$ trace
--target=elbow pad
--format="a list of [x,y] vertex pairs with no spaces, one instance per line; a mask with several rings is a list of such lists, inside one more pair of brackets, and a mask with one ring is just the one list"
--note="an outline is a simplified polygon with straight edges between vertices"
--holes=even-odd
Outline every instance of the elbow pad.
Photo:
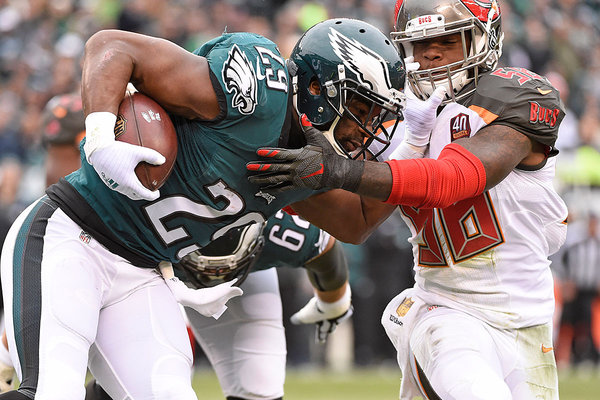
[[444,208],[466,198],[471,198],[483,193],[486,183],[486,174],[482,162],[474,155],[462,146],[455,144],[449,144],[442,151],[438,159],[386,160],[392,172],[392,190],[385,203],[411,206],[419,208]]

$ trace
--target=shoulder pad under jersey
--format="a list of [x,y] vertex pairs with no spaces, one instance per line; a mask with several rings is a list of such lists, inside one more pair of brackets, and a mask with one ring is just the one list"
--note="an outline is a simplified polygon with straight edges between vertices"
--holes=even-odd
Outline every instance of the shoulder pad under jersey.
[[507,125],[519,131],[529,137],[553,149],[551,156],[557,153],[553,148],[556,141],[559,126],[565,114],[564,107],[560,99],[558,90],[552,86],[546,78],[523,68],[501,67],[484,74],[480,78],[476,91],[466,106],[478,113],[488,125],[495,124]]

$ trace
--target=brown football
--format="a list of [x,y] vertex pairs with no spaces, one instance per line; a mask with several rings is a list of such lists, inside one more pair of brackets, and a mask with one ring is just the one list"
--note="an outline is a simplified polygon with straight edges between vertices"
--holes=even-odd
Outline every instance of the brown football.
[[177,154],[177,138],[175,129],[171,120],[167,113],[159,104],[149,97],[141,93],[128,91],[119,107],[115,129],[115,138],[120,141],[154,149],[163,155],[166,160],[164,164],[157,166],[144,162],[139,163],[135,169],[136,175],[144,186],[151,190],[156,190],[162,186],[172,171]]

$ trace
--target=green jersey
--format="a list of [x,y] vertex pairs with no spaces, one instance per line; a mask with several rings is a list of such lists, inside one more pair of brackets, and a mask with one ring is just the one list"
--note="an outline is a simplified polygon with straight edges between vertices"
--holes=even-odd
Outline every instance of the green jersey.
[[326,233],[298,216],[292,216],[282,211],[278,211],[274,216],[269,219],[263,233],[265,237],[265,242],[264,247],[253,269],[260,270],[276,267],[301,267],[308,261],[320,254],[326,246],[330,236]]
[[[304,199],[313,193],[308,190],[297,190],[275,196],[261,191],[247,180],[246,163],[257,159],[256,150],[264,146],[277,146],[281,135],[286,136],[291,116],[289,106],[289,77],[285,62],[274,43],[259,35],[244,33],[223,34],[193,52],[208,59],[212,84],[217,95],[221,111],[219,116],[213,121],[188,120],[171,114],[178,138],[178,154],[172,173],[160,190],[160,198],[154,201],[134,201],[108,188],[82,154],[82,167],[49,192],[59,203],[66,213],[94,236],[105,237],[103,244],[140,266],[151,267],[164,260],[177,262],[185,255],[204,246],[230,229],[254,221],[264,221],[287,204]],[[73,207],[73,202],[85,202],[97,217],[93,223],[86,223],[86,214],[91,212],[85,207]],[[67,182],[78,193],[68,195]]]

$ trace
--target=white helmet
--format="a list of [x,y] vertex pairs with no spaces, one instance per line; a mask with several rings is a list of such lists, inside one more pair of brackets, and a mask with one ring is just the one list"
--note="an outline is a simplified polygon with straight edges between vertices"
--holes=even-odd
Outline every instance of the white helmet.
[[[391,37],[404,58],[413,56],[413,42],[446,35],[460,33],[462,38],[463,60],[442,66],[423,70],[407,71],[407,79],[411,91],[418,97],[424,100],[428,98],[437,86],[445,86],[447,90],[446,102],[459,100],[474,92],[481,72],[495,68],[501,55],[503,35],[500,30],[500,8],[495,0],[397,0],[395,8],[395,31],[391,33]],[[470,82],[474,82],[474,88],[460,92]],[[470,35],[470,46],[467,47],[466,35]]]

